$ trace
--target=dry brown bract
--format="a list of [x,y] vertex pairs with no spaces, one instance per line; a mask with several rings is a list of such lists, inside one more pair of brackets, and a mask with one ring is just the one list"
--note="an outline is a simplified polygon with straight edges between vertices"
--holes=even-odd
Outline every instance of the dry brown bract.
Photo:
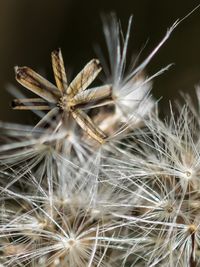
[[15,67],[16,75],[16,80],[26,88],[38,95],[40,98],[15,99],[13,102],[13,108],[21,110],[50,110],[47,115],[48,116],[55,109],[61,110],[66,120],[66,116],[70,120],[72,119],[76,121],[79,126],[91,137],[101,143],[103,143],[106,137],[105,133],[100,130],[99,128],[82,109],[83,107],[87,107],[87,109],[104,100],[110,98],[111,94],[111,85],[105,85],[89,89],[87,89],[97,76],[101,70],[100,62],[96,59],[92,59],[74,79],[68,86],[68,83],[61,51],[60,49],[52,52],[52,63],[54,75],[57,87],[48,81],[28,67]]

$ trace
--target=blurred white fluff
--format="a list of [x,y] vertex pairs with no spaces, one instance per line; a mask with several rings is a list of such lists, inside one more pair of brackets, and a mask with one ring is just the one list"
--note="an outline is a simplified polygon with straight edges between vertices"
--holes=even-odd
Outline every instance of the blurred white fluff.
[[120,23],[115,14],[110,14],[112,16],[104,17],[104,31],[109,59],[109,63],[108,65],[102,56],[102,63],[106,78],[106,82],[112,85],[112,100],[115,106],[115,122],[124,122],[128,123],[132,126],[137,125],[145,116],[151,112],[155,102],[153,98],[150,95],[152,84],[151,80],[162,73],[169,68],[169,65],[150,77],[145,77],[144,70],[152,58],[158,50],[169,37],[174,28],[176,27],[177,23],[176,23],[169,29],[164,37],[161,41],[144,61],[137,66],[138,57],[134,61],[129,59],[127,53],[132,21],[132,16],[130,17],[125,37],[122,31]]

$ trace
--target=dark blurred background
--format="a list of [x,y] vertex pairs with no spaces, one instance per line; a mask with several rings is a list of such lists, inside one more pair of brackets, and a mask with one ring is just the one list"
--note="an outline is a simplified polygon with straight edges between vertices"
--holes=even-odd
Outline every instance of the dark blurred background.
[[[30,112],[14,111],[10,109],[9,104],[12,98],[7,91],[10,85],[17,86],[22,92],[26,94],[28,90],[17,84],[14,78],[14,72],[13,68],[15,65],[24,66],[29,66],[46,76],[49,80],[53,81],[50,57],[51,51],[58,47],[62,48],[64,59],[68,69],[71,69],[74,74],[81,69],[85,63],[95,56],[94,45],[98,43],[102,44],[104,40],[102,29],[101,14],[115,11],[117,15],[121,20],[124,30],[126,26],[129,16],[133,14],[133,19],[132,36],[129,50],[136,53],[141,49],[148,39],[148,43],[142,55],[141,59],[145,57],[161,39],[166,32],[167,28],[171,26],[175,20],[184,16],[199,4],[200,1],[186,0],[163,1],[151,0],[34,0],[1,0],[0,5],[0,86],[1,90],[0,107],[0,120],[25,123],[31,123],[36,119]],[[153,93],[157,98],[164,97],[161,101],[163,108],[170,99],[178,97],[179,91],[187,91],[194,92],[194,86],[200,83],[200,8],[183,22],[178,27],[167,42],[156,55],[147,68],[147,73],[152,74],[170,63],[174,62],[175,64],[170,70],[155,80],[154,85]]]

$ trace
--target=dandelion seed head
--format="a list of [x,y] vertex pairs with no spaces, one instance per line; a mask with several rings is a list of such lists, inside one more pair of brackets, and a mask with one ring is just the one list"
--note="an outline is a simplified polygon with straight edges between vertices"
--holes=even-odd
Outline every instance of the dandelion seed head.
[[[16,67],[16,78],[22,85],[36,94],[39,98],[15,100],[14,108],[48,110],[47,116],[43,118],[34,130],[17,126],[5,125],[7,144],[0,146],[0,237],[1,265],[19,267],[77,267],[176,266],[196,266],[200,265],[199,198],[200,189],[199,179],[200,175],[199,134],[200,125],[198,112],[193,108],[181,107],[177,119],[171,109],[170,120],[162,121],[156,112],[155,101],[150,95],[153,79],[168,69],[169,65],[148,78],[145,72],[146,66],[180,22],[175,22],[161,41],[143,62],[139,64],[137,57],[135,62],[127,60],[128,43],[131,29],[132,16],[129,20],[126,34],[122,34],[121,25],[114,14],[104,27],[109,59],[109,67],[95,59],[91,60],[69,85],[68,82],[60,49],[52,52],[52,63],[56,87],[28,67]],[[106,76],[103,85],[93,88],[88,88],[103,68]]]

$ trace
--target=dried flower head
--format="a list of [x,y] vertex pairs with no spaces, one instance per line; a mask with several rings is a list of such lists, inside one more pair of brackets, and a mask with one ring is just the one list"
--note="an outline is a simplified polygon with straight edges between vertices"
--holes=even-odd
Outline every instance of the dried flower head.
[[41,98],[21,99],[17,99],[13,101],[13,108],[22,110],[50,110],[44,118],[39,122],[40,126],[44,122],[51,122],[52,118],[57,115],[61,110],[62,114],[62,122],[59,122],[56,126],[56,130],[64,124],[64,125],[70,133],[70,126],[72,123],[72,119],[90,136],[102,144],[106,136],[92,121],[86,113],[81,108],[81,106],[88,106],[108,97],[111,91],[111,87],[108,85],[98,87],[90,89],[86,89],[95,79],[101,70],[99,61],[96,59],[91,60],[69,85],[68,84],[61,52],[60,49],[52,52],[52,63],[54,75],[57,87],[45,79],[28,67],[15,67],[17,81]]

